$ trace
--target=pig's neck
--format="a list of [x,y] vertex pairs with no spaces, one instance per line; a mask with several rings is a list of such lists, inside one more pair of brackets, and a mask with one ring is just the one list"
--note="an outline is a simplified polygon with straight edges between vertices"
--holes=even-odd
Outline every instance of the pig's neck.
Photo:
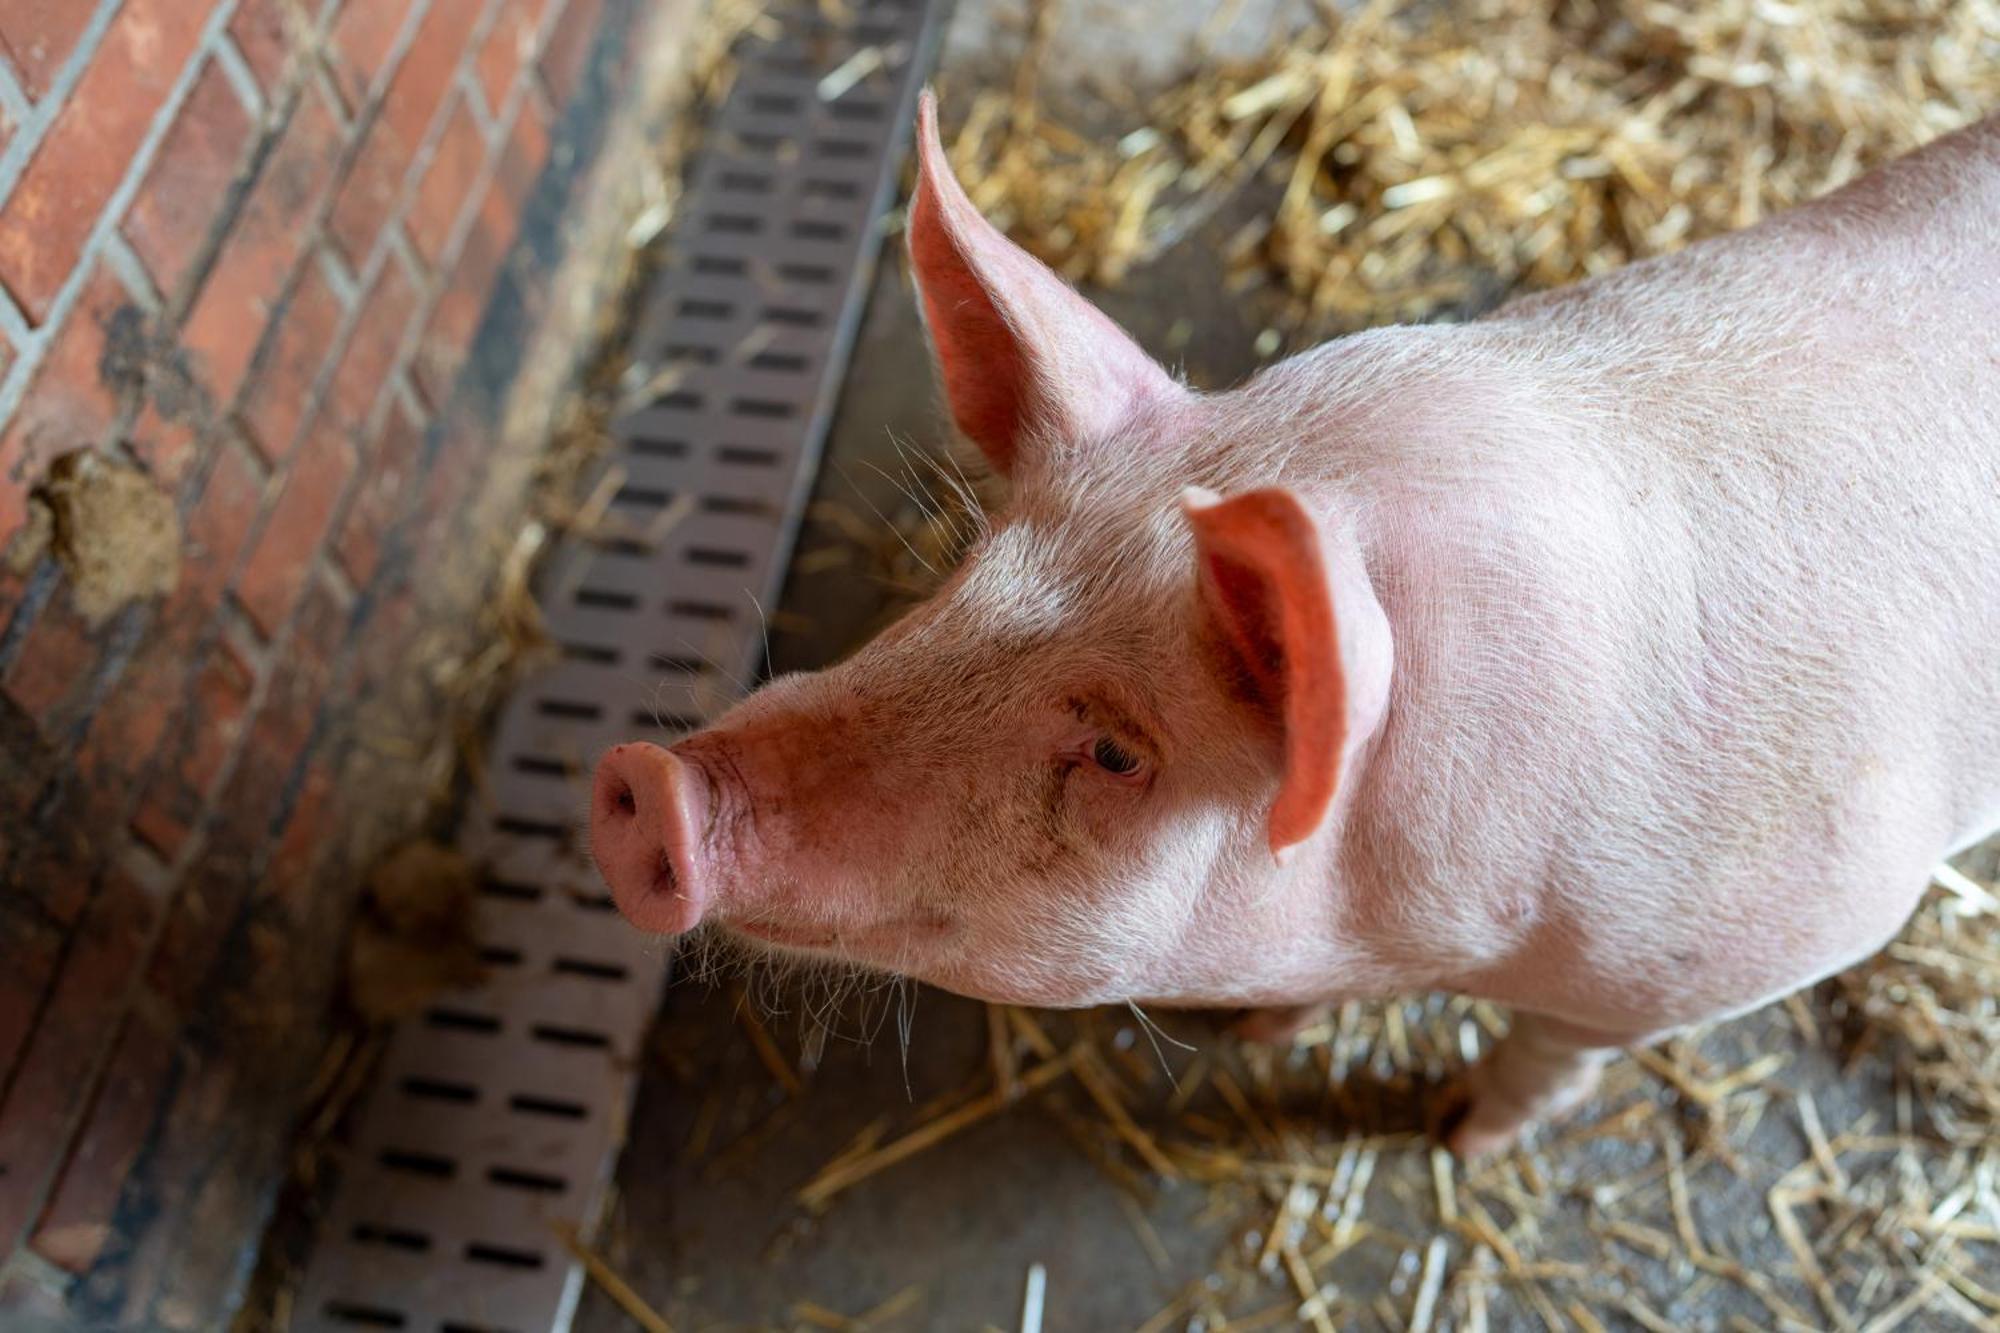
[[[1319,432],[1289,465],[1293,475],[1317,465],[1319,477],[1306,485],[1336,522],[1352,522],[1395,641],[1394,685],[1383,728],[1352,765],[1353,778],[1326,830],[1282,870],[1281,901],[1315,903],[1320,927],[1305,950],[1330,997],[1362,997],[1428,989],[1473,990],[1507,956],[1523,953],[1550,918],[1550,888],[1566,873],[1560,809],[1579,795],[1563,781],[1580,732],[1598,729],[1615,702],[1600,694],[1607,664],[1580,659],[1577,645],[1614,644],[1621,637],[1600,610],[1632,530],[1623,500],[1637,484],[1618,459],[1590,446],[1602,434],[1592,399],[1532,331],[1488,326],[1389,330],[1328,348]],[[1280,912],[1269,924],[1272,931],[1297,931],[1293,914]]]

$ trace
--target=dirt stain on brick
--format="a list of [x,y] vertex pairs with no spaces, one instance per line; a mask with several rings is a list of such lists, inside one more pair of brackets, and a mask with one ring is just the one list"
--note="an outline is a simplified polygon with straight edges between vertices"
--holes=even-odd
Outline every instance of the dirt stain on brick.
[[34,504],[47,514],[48,548],[68,574],[76,610],[95,626],[133,602],[169,594],[178,585],[182,534],[172,499],[136,468],[87,449],[57,458],[33,496]]

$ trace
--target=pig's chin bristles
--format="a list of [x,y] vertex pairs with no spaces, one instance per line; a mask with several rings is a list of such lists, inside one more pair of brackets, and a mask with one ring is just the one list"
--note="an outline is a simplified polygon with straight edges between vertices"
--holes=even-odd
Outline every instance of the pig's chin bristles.
[[829,1039],[871,1047],[894,1017],[901,1053],[907,1057],[915,999],[916,985],[893,972],[853,961],[797,953],[730,934],[712,925],[705,925],[682,939],[678,959],[683,979],[712,988],[734,990],[759,1020],[775,1023],[795,1019],[808,1063],[815,1063]]

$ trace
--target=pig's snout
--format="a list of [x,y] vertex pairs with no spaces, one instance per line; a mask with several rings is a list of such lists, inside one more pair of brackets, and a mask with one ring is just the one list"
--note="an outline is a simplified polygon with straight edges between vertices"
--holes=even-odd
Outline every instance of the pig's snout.
[[594,777],[590,825],[592,855],[620,911],[636,927],[654,933],[679,934],[699,923],[705,906],[705,890],[698,868],[698,852],[705,815],[703,779],[685,762],[656,745],[640,742],[616,746],[601,759]]

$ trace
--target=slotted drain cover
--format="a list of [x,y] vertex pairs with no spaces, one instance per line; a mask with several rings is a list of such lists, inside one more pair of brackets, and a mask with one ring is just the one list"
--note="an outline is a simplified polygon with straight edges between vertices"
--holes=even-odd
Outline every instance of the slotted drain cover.
[[502,716],[488,777],[493,809],[464,833],[466,851],[492,871],[480,905],[488,984],[444,999],[393,1034],[294,1308],[299,1329],[395,1328],[450,1333],[566,1329],[582,1282],[555,1234],[559,1225],[593,1226],[621,1137],[644,1034],[659,999],[666,958],[613,913],[578,838],[591,760],[613,742],[651,735],[666,739],[724,707],[759,666],[761,609],[776,594],[857,323],[921,77],[938,36],[940,0],[848,0],[833,19],[811,0],[771,8],[777,35],[745,38],[735,87],[711,124],[688,184],[672,252],[645,299],[633,361],[655,375],[652,402],[617,425],[615,527],[626,539],[572,544],[552,560],[541,603],[562,659],[519,691]]

